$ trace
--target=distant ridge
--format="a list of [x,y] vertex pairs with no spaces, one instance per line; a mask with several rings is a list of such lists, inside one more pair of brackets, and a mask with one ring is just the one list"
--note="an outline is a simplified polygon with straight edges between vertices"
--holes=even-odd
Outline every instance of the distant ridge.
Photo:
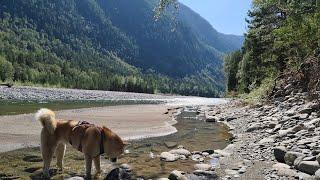
[[159,21],[155,22],[153,10],[158,1],[154,0],[60,0],[55,1],[45,0],[26,0],[22,1],[2,0],[0,7],[0,39],[3,43],[0,47],[0,56],[5,64],[13,67],[12,73],[1,80],[11,79],[16,81],[55,85],[72,88],[95,89],[154,93],[158,92],[167,93],[176,93],[185,95],[218,96],[222,94],[225,88],[224,77],[222,70],[222,58],[224,54],[240,48],[244,37],[223,34],[216,31],[207,21],[187,7],[181,4],[177,19],[169,12],[165,12]]

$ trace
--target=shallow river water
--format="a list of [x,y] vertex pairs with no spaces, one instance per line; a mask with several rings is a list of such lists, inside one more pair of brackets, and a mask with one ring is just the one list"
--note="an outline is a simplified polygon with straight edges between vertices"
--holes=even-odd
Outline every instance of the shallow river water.
[[[192,173],[194,169],[193,165],[197,163],[189,159],[187,160],[179,160],[175,162],[166,162],[160,161],[159,157],[152,158],[152,155],[156,156],[165,151],[169,151],[173,148],[167,148],[164,142],[175,142],[179,145],[183,146],[191,152],[194,151],[199,151],[219,149],[225,148],[228,144],[231,135],[228,131],[228,128],[224,125],[220,123],[206,123],[202,117],[198,117],[195,109],[189,108],[181,113],[177,118],[178,123],[174,126],[177,128],[178,132],[174,134],[162,137],[150,138],[132,142],[128,149],[130,153],[121,158],[119,163],[127,163],[132,167],[135,178],[140,177],[147,179],[153,179],[163,177],[168,177],[171,171],[176,170],[181,170]],[[206,159],[208,162],[210,159]]]
[[23,101],[11,100],[13,101],[5,100],[0,100],[0,116],[3,115],[13,115],[29,113],[33,113],[39,109],[42,108],[48,108],[55,111],[57,110],[74,109],[86,108],[95,107],[114,106],[119,105],[124,105],[145,104],[157,104],[162,102],[158,100],[99,100],[101,101],[94,100],[90,101],[90,100],[65,101],[47,101],[43,102],[33,101]]

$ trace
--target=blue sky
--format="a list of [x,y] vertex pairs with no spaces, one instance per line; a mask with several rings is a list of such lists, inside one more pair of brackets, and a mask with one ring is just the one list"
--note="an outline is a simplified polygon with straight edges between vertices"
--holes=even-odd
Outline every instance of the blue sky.
[[203,17],[210,22],[211,25],[217,30],[222,33],[228,34],[243,35],[246,31],[246,26],[245,19],[247,15],[247,11],[250,9],[252,0],[178,0],[189,7],[199,14]]

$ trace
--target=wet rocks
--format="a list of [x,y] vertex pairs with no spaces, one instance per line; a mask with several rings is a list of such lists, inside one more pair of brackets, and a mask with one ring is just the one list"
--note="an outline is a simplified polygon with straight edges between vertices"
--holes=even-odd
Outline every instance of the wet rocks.
[[165,146],[168,148],[173,148],[177,146],[177,142],[173,142],[167,141],[169,142],[164,142]]
[[[306,179],[315,178],[317,173],[320,179],[320,169],[318,173],[320,158],[320,113],[316,111],[317,107],[314,102],[308,103],[305,93],[296,92],[288,95],[266,105],[262,104],[254,107],[242,106],[231,104],[226,108],[217,106],[201,111],[203,115],[207,113],[207,118],[215,119],[214,121],[222,121],[230,127],[235,127],[230,129],[234,137],[231,141],[231,145],[222,150],[217,149],[211,152],[205,153],[198,151],[193,152],[188,158],[197,162],[194,173],[188,177],[203,174],[206,172],[214,173],[213,169],[224,168],[216,173],[223,172],[222,179],[230,179],[237,178],[242,176],[248,178],[247,172],[250,172],[250,177],[256,175],[258,179],[262,179],[261,174],[262,170],[266,179],[295,179],[293,178]],[[241,162],[239,166],[234,162]],[[210,167],[211,164],[212,170],[205,169]]]
[[217,122],[218,120],[218,118],[214,116],[210,116],[208,114],[205,118],[207,123],[208,122]]
[[[108,173],[104,179],[107,180],[120,180],[118,179],[125,180],[131,180],[131,169],[124,169],[120,167],[116,168],[115,168]],[[126,164],[124,167],[128,167]]]
[[204,161],[204,157],[203,159],[202,155],[198,154],[193,154],[191,157],[191,158],[193,161],[202,162]]
[[170,180],[185,180],[189,179],[185,176],[185,172],[176,170],[175,170],[171,172],[168,178]]
[[217,176],[215,172],[213,171],[197,170],[196,170],[192,173],[197,176],[199,177],[195,178],[196,179],[200,179],[202,177],[204,179],[213,179],[217,178]]

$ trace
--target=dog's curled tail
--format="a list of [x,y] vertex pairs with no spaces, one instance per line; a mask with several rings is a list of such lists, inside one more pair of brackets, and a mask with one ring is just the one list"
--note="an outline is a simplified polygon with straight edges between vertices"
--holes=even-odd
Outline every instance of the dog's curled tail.
[[38,111],[35,115],[36,120],[40,121],[40,122],[45,130],[46,129],[49,133],[50,134],[54,134],[55,128],[56,130],[57,123],[55,117],[55,113],[49,109],[43,108],[39,110]]

